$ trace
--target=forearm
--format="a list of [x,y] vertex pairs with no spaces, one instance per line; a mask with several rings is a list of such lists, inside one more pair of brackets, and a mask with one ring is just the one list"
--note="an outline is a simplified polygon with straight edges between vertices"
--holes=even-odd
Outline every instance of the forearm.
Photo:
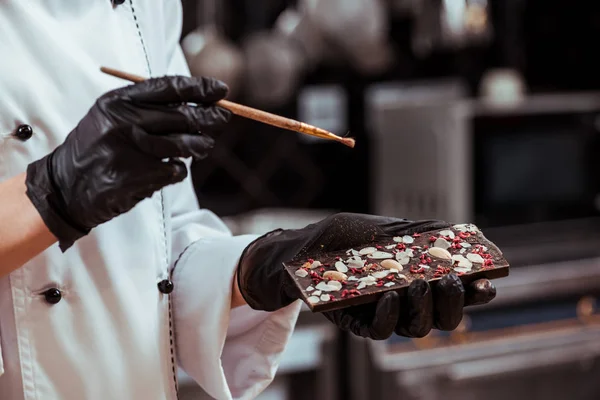
[[39,214],[26,195],[25,173],[0,183],[0,278],[17,269],[54,243],[56,239],[47,228]]

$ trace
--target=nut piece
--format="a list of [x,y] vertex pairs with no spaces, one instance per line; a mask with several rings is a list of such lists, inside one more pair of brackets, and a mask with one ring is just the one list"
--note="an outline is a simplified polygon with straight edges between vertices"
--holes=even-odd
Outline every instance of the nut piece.
[[348,279],[347,275],[344,274],[338,271],[327,271],[323,273],[323,278],[335,281],[344,281]]
[[444,231],[440,231],[439,234],[441,236],[449,237],[450,239],[454,239],[455,237],[455,235],[453,231],[449,230],[442,230]]
[[375,279],[382,279],[386,277],[386,276],[390,274],[390,272],[386,270],[387,271],[378,271],[371,274]]
[[483,264],[484,262],[484,260],[482,256],[478,254],[472,253],[470,253],[466,256],[468,260],[472,262],[477,263]]
[[361,249],[359,252],[360,255],[366,255],[371,254],[376,252],[378,250],[374,247],[368,247]]
[[472,264],[470,260],[459,254],[457,254],[452,256],[452,259],[454,263],[458,263],[458,267],[468,268],[469,270],[472,268]]
[[471,272],[471,268],[461,267],[455,267],[454,270],[455,272],[460,273],[467,273]]
[[333,291],[337,291],[337,290],[341,289],[341,285],[339,282],[335,281],[331,281],[331,283],[337,282],[339,285],[339,289],[336,287],[338,286],[331,285],[322,281],[318,284],[317,283],[316,289],[327,292]]
[[342,289],[342,284],[338,281],[329,281],[327,285],[331,288],[335,289],[333,290],[331,291],[338,291]]
[[352,259],[348,261],[348,267],[352,268],[359,269],[364,267],[366,261],[359,258],[358,260],[356,259]]
[[434,247],[441,248],[445,250],[451,247],[451,244],[446,240],[442,238],[437,238],[434,243]]
[[387,269],[392,270],[390,269],[395,269],[398,271],[402,271],[403,267],[401,263],[397,261],[390,259],[386,259],[380,263],[381,266]]
[[410,244],[412,244],[414,242],[414,238],[412,236],[406,235],[402,237],[402,239],[403,243]]
[[342,273],[346,273],[348,271],[348,267],[341,261],[337,261],[335,264],[335,266],[336,270]]
[[452,259],[452,255],[446,250],[438,247],[433,247],[428,250],[428,251],[430,255],[434,257],[443,259],[450,260]]
[[302,268],[295,271],[295,275],[301,278],[308,276],[308,272],[304,269],[303,270]]
[[392,258],[395,256],[392,254],[387,252],[377,251],[368,256],[369,258],[378,259],[385,259]]
[[397,277],[398,279],[402,279],[403,280],[408,281],[408,278],[403,274],[398,274]]
[[314,304],[318,303],[320,301],[319,297],[313,296],[312,296],[307,299],[309,303]]

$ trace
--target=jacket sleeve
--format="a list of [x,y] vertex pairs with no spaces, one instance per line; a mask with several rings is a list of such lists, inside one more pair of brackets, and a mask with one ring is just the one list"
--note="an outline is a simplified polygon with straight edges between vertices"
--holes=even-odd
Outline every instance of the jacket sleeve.
[[[182,369],[200,385],[207,394],[216,399],[253,399],[268,386],[274,377],[282,354],[294,328],[301,306],[300,301],[274,313],[259,312],[244,306],[231,310],[232,283],[237,264],[242,251],[256,237],[252,236],[232,236],[225,224],[215,215],[207,210],[199,209],[190,176],[185,181],[166,190],[165,199],[169,208],[168,225],[171,231],[171,247],[173,270],[172,277],[175,287],[172,297],[173,314],[178,361]],[[189,75],[189,71],[178,42],[181,25],[181,11],[179,1],[166,0],[167,38],[170,43],[168,74]]]

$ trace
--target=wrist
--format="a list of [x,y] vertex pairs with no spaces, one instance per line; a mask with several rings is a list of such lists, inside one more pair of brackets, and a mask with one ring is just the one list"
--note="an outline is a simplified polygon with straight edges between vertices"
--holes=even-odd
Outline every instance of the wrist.
[[246,305],[248,304],[241,293],[238,280],[238,273],[236,270],[236,272],[233,279],[232,286],[231,309],[232,309]]
[[44,223],[53,235],[58,239],[60,247],[63,252],[73,245],[76,240],[88,234],[90,230],[77,227],[66,216],[64,211],[61,206],[63,202],[56,190],[50,171],[51,167],[52,154],[30,164],[27,169],[25,181],[26,187],[26,194],[29,199],[38,212]]

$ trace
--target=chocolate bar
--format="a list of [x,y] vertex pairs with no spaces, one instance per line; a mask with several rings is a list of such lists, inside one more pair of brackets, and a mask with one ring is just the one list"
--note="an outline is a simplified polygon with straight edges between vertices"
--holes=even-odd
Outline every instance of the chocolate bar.
[[323,312],[376,301],[383,293],[393,290],[403,294],[414,279],[425,279],[433,286],[448,273],[455,273],[465,285],[482,278],[493,279],[509,276],[509,265],[499,249],[485,237],[474,224],[459,224],[448,228],[418,234],[392,237],[346,250],[326,253],[317,257],[300,259],[284,263],[285,268],[300,290],[303,300],[313,312]]

